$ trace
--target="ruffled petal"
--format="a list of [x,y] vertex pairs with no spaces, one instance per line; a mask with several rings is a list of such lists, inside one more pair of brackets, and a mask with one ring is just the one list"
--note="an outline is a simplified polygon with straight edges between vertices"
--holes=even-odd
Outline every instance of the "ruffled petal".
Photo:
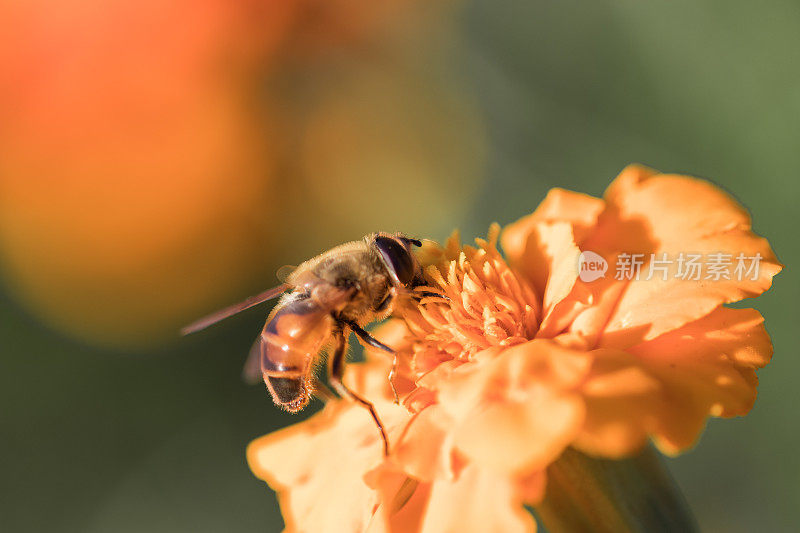
[[[720,305],[759,295],[769,288],[773,276],[779,272],[781,267],[772,262],[761,262],[758,280],[747,279],[739,280],[733,276],[729,279],[708,279],[688,280],[677,277],[677,261],[667,267],[667,280],[657,274],[651,279],[632,280],[627,285],[605,327],[599,346],[625,348],[643,341],[652,339],[708,314]],[[706,258],[702,263],[705,269],[710,263],[708,254],[723,252],[733,257],[740,253],[750,256],[760,253],[764,258],[772,254],[764,239],[735,239],[730,233],[720,236],[694,241],[694,251]]]
[[757,380],[753,369],[765,365],[771,358],[772,346],[760,313],[751,309],[732,309],[720,307],[707,316],[657,338],[628,349],[662,385],[662,400],[658,409],[655,430],[656,441],[664,452],[674,454],[691,446],[699,435],[709,415],[727,417],[744,415],[751,409],[756,397]]
[[745,209],[722,190],[706,180],[681,175],[663,174],[639,165],[630,165],[623,170],[607,189],[604,196],[607,206],[586,246],[596,246],[601,249],[621,249],[626,251],[647,253],[690,246],[696,241],[707,237],[737,230],[748,232],[751,227],[750,217]]
[[763,316],[756,309],[735,309],[724,307],[717,307],[713,312],[702,318],[652,340],[633,347],[627,350],[641,359],[676,363],[688,358],[697,360],[712,359],[722,355],[733,364],[753,368],[760,368],[766,365],[771,359],[773,348],[770,338],[764,326]]
[[508,473],[519,473],[544,468],[549,461],[555,459],[580,429],[584,415],[583,401],[576,390],[588,374],[592,358],[584,352],[567,348],[552,340],[536,340],[525,344],[511,347],[492,357],[458,367],[442,379],[431,384],[438,392],[439,405],[453,418],[454,445],[468,457],[483,466]]
[[455,456],[454,439],[449,429],[453,423],[451,417],[437,405],[431,405],[415,415],[406,427],[405,431],[394,450],[394,455],[396,460],[410,476],[422,481],[431,481],[435,479],[453,480],[458,472],[457,460]]
[[578,394],[557,394],[542,388],[519,401],[485,402],[476,408],[471,417],[460,424],[455,431],[455,444],[468,458],[483,466],[505,474],[520,473],[544,468],[559,456],[563,450],[579,432],[584,419],[584,402]]
[[577,261],[580,251],[574,241],[572,229],[568,223],[560,222],[542,222],[531,225],[526,241],[524,261],[513,265],[531,281],[535,290],[543,299],[543,314],[545,315],[552,309],[553,305],[563,299],[569,292],[577,278]]
[[549,191],[545,198],[533,213],[506,227],[503,231],[501,242],[505,253],[512,265],[517,265],[525,262],[528,238],[534,226],[541,223],[565,222],[570,224],[579,244],[589,232],[594,225],[605,204],[603,200],[584,194],[558,188],[554,188]]
[[582,386],[586,408],[586,415],[582,430],[572,445],[588,454],[616,458],[633,453],[644,444],[653,427],[654,412],[659,405],[660,382],[646,370],[635,356],[622,351],[602,349],[593,351],[594,360],[590,376]]
[[523,507],[522,500],[513,481],[506,477],[474,465],[466,466],[456,481],[451,483],[440,482],[432,485],[429,502],[420,533],[457,533],[471,531],[514,533],[529,533],[537,531],[533,518]]
[[534,213],[510,225],[503,230],[501,242],[510,264],[526,276],[543,300],[543,317],[550,325],[548,331],[553,330],[552,337],[560,331],[554,324],[563,322],[564,309],[559,313],[554,313],[555,306],[569,294],[577,279],[578,271],[579,244],[590,232],[604,206],[604,201],[590,196],[561,189],[552,189]]
[[357,531],[366,529],[378,504],[378,496],[362,479],[365,472],[382,462],[382,445],[373,425],[368,425],[364,409],[339,401],[307,421],[257,439],[248,446],[247,457],[251,470],[279,493],[279,500],[288,531],[320,532]]
[[[640,279],[618,281],[624,288],[611,306],[601,300],[596,301],[598,306],[605,305],[606,317],[595,308],[590,312],[595,324],[605,324],[599,346],[624,348],[658,336],[708,314],[721,304],[759,295],[770,287],[772,278],[781,268],[766,240],[752,233],[748,214],[735,200],[708,182],[685,176],[658,174],[653,170],[634,165],[625,169],[606,191],[606,208],[599,217],[596,228],[581,248],[606,255],[612,253],[645,254]],[[678,255],[683,254],[701,254],[703,266],[700,280],[684,279],[678,276]],[[730,279],[707,278],[710,272],[709,265],[716,262],[710,255],[719,253],[726,254]],[[736,258],[741,252],[746,258],[760,256],[759,269],[753,280],[747,271],[732,275],[737,265]],[[669,263],[665,280],[662,271],[654,269],[650,280],[650,253],[660,258],[665,252]],[[616,275],[617,261],[609,264],[609,274]]]
[[367,484],[375,490],[378,495],[379,503],[369,525],[363,532],[367,533],[395,533],[418,532],[420,528],[427,509],[430,495],[431,483],[419,481],[408,475],[391,462],[385,462],[377,468],[367,473],[365,477]]

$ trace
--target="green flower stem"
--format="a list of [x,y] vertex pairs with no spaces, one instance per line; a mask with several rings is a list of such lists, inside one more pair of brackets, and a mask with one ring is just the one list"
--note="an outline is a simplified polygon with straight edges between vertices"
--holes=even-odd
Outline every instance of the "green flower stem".
[[618,460],[600,459],[591,457],[571,448],[566,450],[558,460],[549,467],[546,496],[543,502],[535,508],[540,520],[550,533],[570,533],[587,532],[600,533],[645,532],[649,533],[670,532],[697,532],[698,527],[679,489],[666,470],[653,447],[647,447],[635,457]]

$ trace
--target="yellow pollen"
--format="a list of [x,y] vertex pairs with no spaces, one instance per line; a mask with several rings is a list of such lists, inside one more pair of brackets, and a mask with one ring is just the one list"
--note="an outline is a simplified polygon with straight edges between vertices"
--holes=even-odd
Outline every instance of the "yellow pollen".
[[494,224],[490,230],[488,240],[476,239],[477,247],[460,246],[455,235],[442,247],[426,251],[433,256],[425,271],[425,277],[430,287],[445,295],[449,299],[427,298],[418,306],[411,307],[402,314],[410,331],[413,354],[407,354],[414,361],[423,356],[428,360],[432,358],[443,361],[453,359],[468,361],[478,352],[494,346],[510,346],[532,339],[538,328],[538,302],[534,292],[506,263],[496,247],[500,227]]

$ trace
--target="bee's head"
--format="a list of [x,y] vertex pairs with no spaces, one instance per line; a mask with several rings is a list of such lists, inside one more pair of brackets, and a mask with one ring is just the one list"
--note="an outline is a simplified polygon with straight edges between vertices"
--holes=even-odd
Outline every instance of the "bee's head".
[[392,280],[397,284],[412,288],[414,281],[420,279],[420,267],[412,251],[412,246],[420,247],[422,243],[416,239],[409,238],[401,234],[393,234],[379,233],[372,237],[372,244],[378,252],[382,262],[386,267]]

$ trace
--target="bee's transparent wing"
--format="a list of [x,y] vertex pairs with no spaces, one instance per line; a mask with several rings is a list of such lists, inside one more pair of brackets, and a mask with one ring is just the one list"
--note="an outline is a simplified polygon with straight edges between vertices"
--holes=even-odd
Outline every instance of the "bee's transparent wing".
[[186,326],[180,330],[182,335],[187,335],[198,331],[249,308],[279,296],[291,287],[288,283],[284,283],[240,302],[206,316]]
[[278,269],[276,273],[276,277],[282,282],[286,283],[290,275],[296,271],[298,267],[294,265],[284,265]]
[[261,353],[262,349],[261,345],[262,341],[262,337],[260,335],[253,344],[251,348],[243,368],[242,371],[242,380],[251,385],[254,385],[263,381],[263,377],[261,369]]

